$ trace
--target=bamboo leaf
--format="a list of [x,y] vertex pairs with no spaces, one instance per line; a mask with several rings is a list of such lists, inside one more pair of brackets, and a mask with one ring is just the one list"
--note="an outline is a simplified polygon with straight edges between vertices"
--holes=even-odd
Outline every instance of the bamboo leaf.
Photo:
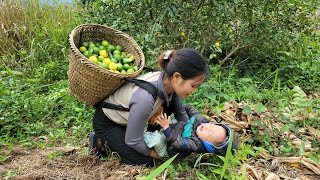
[[149,175],[144,178],[144,180],[152,180],[157,176],[172,163],[172,161],[176,158],[178,154],[176,154],[176,155],[172,157],[165,162],[157,168],[150,173]]

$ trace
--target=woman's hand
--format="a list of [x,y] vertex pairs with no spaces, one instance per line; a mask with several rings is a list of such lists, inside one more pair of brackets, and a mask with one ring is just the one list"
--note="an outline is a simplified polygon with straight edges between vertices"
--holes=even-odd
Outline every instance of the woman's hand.
[[149,156],[154,158],[159,159],[161,158],[153,148],[150,152]]
[[157,117],[156,122],[156,123],[160,125],[163,129],[167,129],[169,127],[170,121],[171,120],[169,115],[168,117],[166,114],[167,113],[162,113]]

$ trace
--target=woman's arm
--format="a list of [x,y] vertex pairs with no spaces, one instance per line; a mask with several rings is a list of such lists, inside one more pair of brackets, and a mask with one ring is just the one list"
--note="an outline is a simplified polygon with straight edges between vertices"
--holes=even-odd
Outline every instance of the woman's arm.
[[152,96],[147,91],[140,89],[142,90],[137,90],[132,97],[129,104],[130,111],[126,130],[125,140],[126,144],[140,153],[149,156],[154,156],[154,153],[151,152],[151,149],[148,148],[143,139],[144,129],[148,119],[153,109],[154,101]]
[[177,119],[179,121],[186,121],[190,118],[187,113],[183,104],[183,102],[181,98],[175,94],[174,94],[172,98],[172,102],[169,104],[173,107],[169,107],[172,109],[175,119]]

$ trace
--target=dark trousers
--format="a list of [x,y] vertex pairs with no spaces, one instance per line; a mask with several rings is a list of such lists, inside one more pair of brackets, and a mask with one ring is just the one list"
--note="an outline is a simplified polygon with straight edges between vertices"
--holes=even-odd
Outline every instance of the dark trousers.
[[100,138],[102,142],[106,144],[110,149],[113,152],[115,152],[119,154],[121,158],[121,161],[127,164],[134,165],[143,165],[152,166],[153,164],[153,159],[152,157],[143,155],[138,152],[127,145],[126,146],[125,140],[126,126],[122,126],[115,123],[106,116],[103,111],[100,105],[96,109],[93,119],[93,128],[98,138]]

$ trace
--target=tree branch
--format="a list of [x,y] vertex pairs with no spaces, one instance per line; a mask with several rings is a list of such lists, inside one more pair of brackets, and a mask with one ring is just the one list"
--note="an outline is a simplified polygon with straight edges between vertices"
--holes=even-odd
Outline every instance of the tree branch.
[[224,59],[219,62],[219,66],[222,66],[234,53],[240,49],[251,46],[257,43],[266,37],[266,36],[263,37],[251,43],[244,45],[240,46],[240,44],[239,44],[233,49],[232,50],[228,55],[227,53],[227,55]]

